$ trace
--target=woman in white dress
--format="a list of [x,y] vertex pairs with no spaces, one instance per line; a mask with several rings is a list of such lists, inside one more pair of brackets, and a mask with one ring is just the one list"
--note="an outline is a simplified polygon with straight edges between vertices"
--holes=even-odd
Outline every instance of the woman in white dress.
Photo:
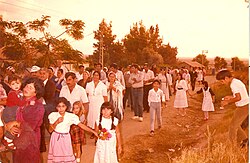
[[165,101],[169,101],[170,100],[169,95],[169,88],[168,79],[166,75],[166,68],[165,67],[161,68],[161,70],[157,77],[154,78],[161,81],[161,83],[160,88],[163,92],[165,96]]
[[[184,109],[188,107],[187,95],[188,87],[186,82],[183,78],[182,80],[182,76],[179,72],[177,75],[176,86],[175,84],[176,93],[174,103],[174,109],[175,107],[178,111],[178,115],[179,115],[185,116],[186,114],[186,110]],[[181,111],[182,109],[182,113]]]
[[203,76],[203,72],[201,68],[199,68],[197,72],[197,77],[198,75],[197,80],[200,85],[201,83],[202,85]]
[[123,107],[123,90],[125,89],[123,85],[116,79],[116,76],[114,72],[110,72],[108,75],[108,82],[106,83],[108,92],[108,101],[113,105],[114,109],[114,113],[115,117],[119,119],[120,122],[123,118],[123,112],[124,114]]
[[[100,81],[100,73],[97,71],[96,70],[93,74],[93,80],[86,85],[86,91],[89,101],[89,109],[87,119],[87,124],[90,128],[94,129],[95,127],[95,122],[98,117],[100,113],[100,109],[103,102],[107,102],[108,101],[107,94],[107,87],[104,83]],[[94,135],[92,135],[91,138],[94,138]]]

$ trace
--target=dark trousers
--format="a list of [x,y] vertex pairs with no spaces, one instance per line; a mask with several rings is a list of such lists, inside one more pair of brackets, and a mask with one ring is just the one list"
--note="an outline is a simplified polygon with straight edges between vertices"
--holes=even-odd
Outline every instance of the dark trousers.
[[192,80],[191,83],[192,91],[196,90],[195,89],[195,84],[196,80]]
[[144,85],[143,90],[143,105],[144,111],[149,112],[149,108],[150,108],[148,104],[148,98],[149,90],[152,89],[152,84],[148,85]]
[[132,108],[133,104],[132,95],[131,87],[126,87],[125,92],[123,99],[123,106],[124,110],[126,107],[126,103],[128,100],[129,98],[131,102],[131,111],[133,107]]

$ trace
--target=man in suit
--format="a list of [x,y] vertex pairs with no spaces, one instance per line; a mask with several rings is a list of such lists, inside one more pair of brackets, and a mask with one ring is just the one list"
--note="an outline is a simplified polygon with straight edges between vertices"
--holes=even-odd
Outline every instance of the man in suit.
[[43,123],[40,129],[41,129],[41,137],[40,152],[46,152],[45,137],[45,127],[48,131],[49,126],[48,115],[52,112],[54,111],[55,106],[54,102],[55,103],[54,99],[56,87],[54,82],[51,80],[49,80],[49,70],[46,68],[41,68],[39,72],[39,78],[43,81],[45,90],[44,92],[43,101],[44,106],[45,110],[44,119],[43,118]]

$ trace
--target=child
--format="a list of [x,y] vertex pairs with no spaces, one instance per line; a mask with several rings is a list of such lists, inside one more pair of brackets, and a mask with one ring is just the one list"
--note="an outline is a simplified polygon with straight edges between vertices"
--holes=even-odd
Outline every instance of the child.
[[211,88],[209,87],[208,86],[208,82],[206,81],[202,81],[203,87],[204,88],[202,88],[198,91],[195,93],[199,94],[203,92],[203,97],[202,110],[204,113],[204,120],[208,120],[209,117],[208,112],[210,111],[214,111],[214,104],[213,104],[215,100],[215,95]]
[[72,148],[71,138],[69,133],[71,124],[74,124],[85,130],[94,133],[97,137],[97,133],[85,125],[81,123],[78,116],[72,113],[66,112],[70,109],[70,105],[69,101],[65,98],[63,97],[59,97],[56,106],[57,112],[52,112],[48,117],[50,125],[49,130],[49,132],[52,132],[50,142],[48,157],[48,163],[57,162],[76,162],[75,156],[74,156]]
[[[81,151],[82,144],[86,144],[85,139],[86,139],[85,134],[83,129],[82,129],[78,126],[74,124],[72,126],[71,124],[70,130],[71,140],[72,142],[73,152],[76,158],[76,162],[79,163],[80,163]],[[73,103],[73,111],[72,109],[73,114],[77,115],[80,119],[80,121],[86,125],[86,122],[84,113],[86,112],[82,105],[80,101],[77,101]]]
[[101,109],[100,116],[98,120],[96,120],[95,127],[95,131],[98,132],[99,137],[98,138],[96,145],[96,149],[94,159],[94,163],[104,163],[102,162],[111,163],[116,163],[118,162],[116,148],[116,144],[118,144],[118,154],[121,154],[122,150],[121,141],[120,131],[118,123],[118,119],[114,117],[114,111],[113,107],[108,103],[110,102],[104,102],[101,107]]
[[153,83],[153,87],[149,92],[148,98],[148,102],[150,107],[150,136],[153,136],[154,134],[154,130],[155,114],[156,114],[157,123],[158,125],[158,129],[160,129],[162,125],[161,107],[161,105],[162,99],[164,103],[165,98],[162,90],[160,89],[159,89],[161,82],[158,80],[154,80]]
[[238,138],[241,138],[242,141],[241,144],[242,147],[246,145],[248,142],[248,138],[247,133],[243,130],[241,125],[244,120],[248,117],[249,113],[249,98],[247,90],[245,84],[241,81],[233,77],[230,71],[226,70],[222,70],[216,75],[216,79],[220,81],[223,84],[230,86],[230,87],[232,91],[233,95],[229,96],[225,96],[221,102],[222,107],[227,105],[231,103],[235,103],[236,107],[233,117],[230,124],[229,131],[229,137],[233,145],[236,145],[237,140],[238,140],[240,141],[241,140],[236,138],[238,133]]
[[[7,98],[6,107],[3,111],[3,115],[2,116],[4,123],[7,123],[12,122],[12,126],[16,126],[16,127],[20,126],[20,124],[17,120],[16,122],[16,112],[18,108],[18,107],[22,107],[26,104],[26,100],[22,100],[22,93],[20,89],[21,87],[21,79],[17,76],[12,75],[14,76],[9,76],[9,79],[8,79],[11,90],[10,91],[8,94]],[[18,136],[18,134],[14,136],[10,133],[7,130],[4,137],[4,138],[2,141],[3,144],[8,148],[12,150],[16,149],[16,148],[13,143],[13,140],[15,136]]]

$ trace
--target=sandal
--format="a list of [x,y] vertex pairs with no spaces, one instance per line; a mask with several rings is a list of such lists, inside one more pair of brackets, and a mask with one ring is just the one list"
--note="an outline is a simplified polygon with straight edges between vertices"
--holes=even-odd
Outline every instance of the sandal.
[[154,136],[154,131],[152,129],[150,132],[150,136]]

